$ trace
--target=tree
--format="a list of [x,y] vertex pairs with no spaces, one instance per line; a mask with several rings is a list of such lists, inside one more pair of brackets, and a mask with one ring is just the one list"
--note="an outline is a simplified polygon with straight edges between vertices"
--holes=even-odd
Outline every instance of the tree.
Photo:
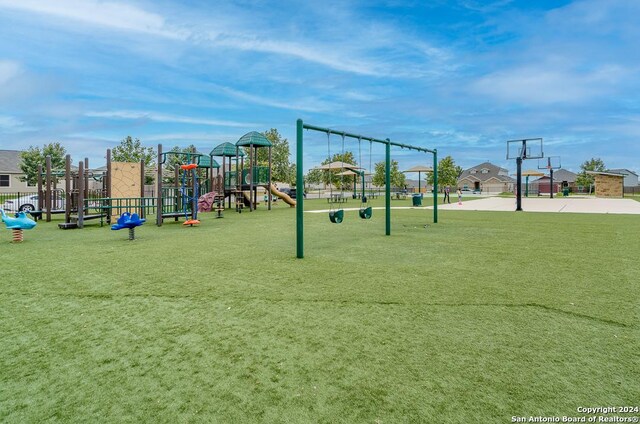
[[[391,160],[391,165],[390,182],[392,187],[403,188],[405,184],[406,179],[405,174],[399,171],[398,162],[395,160]],[[380,187],[385,185],[385,168],[386,162],[382,161],[375,164],[375,171],[372,180],[373,185]]]
[[[164,153],[166,156],[166,160],[163,166],[166,171],[163,171],[166,181],[170,183],[174,183],[174,176],[175,168],[183,164],[186,164],[187,154],[191,154],[196,151],[195,146],[192,144],[186,147],[175,146],[168,151]],[[198,169],[198,177],[203,179],[205,171],[202,169]]]
[[[155,164],[154,158],[155,154],[152,147],[146,147],[142,146],[140,141],[137,137],[134,141],[131,136],[128,136],[121,141],[120,145],[113,148],[112,153],[112,160],[118,162],[133,162],[138,163],[144,159],[145,169],[147,169]],[[154,178],[149,175],[145,176],[145,184],[153,184]]]
[[134,141],[131,136],[128,136],[120,142],[120,145],[112,149],[112,160],[118,162],[139,162],[143,159],[146,167],[150,166],[154,164],[154,158],[155,154],[152,147],[146,147],[142,146],[140,141],[137,137]]
[[[437,170],[438,176],[438,184],[440,187],[451,186],[457,186],[458,180],[463,171],[462,167],[456,165],[454,160],[451,156],[447,156],[439,161]],[[426,178],[428,184],[433,185],[434,183],[434,173],[429,173]]]
[[43,145],[42,149],[38,147],[30,146],[29,149],[21,153],[21,159],[20,168],[25,175],[25,179],[30,185],[34,185],[37,183],[38,173],[38,165],[42,165],[44,170],[46,162],[46,156],[51,156],[51,163],[52,169],[65,169],[65,161],[66,149],[58,142]]
[[[352,182],[353,178],[349,176],[342,177],[337,175],[339,173],[347,169],[336,168],[338,169],[327,170],[315,169],[310,170],[305,179],[306,183],[313,184],[318,184],[322,183],[333,186],[338,189],[348,189],[352,188]],[[357,165],[354,154],[349,151],[345,151],[344,155],[341,153],[336,153],[330,158],[325,159],[320,165],[326,165],[332,162],[338,162],[342,161],[346,164]]]
[[[292,184],[296,176],[291,174],[290,149],[288,140],[281,135],[276,128],[272,128],[262,133],[272,144],[272,158],[271,176],[272,180]],[[256,162],[260,166],[268,166],[269,161],[268,154],[268,148],[258,148]],[[245,147],[245,153],[249,154],[249,148]]]
[[591,192],[591,189],[594,183],[594,179],[593,175],[587,174],[586,171],[591,171],[602,172],[607,171],[604,162],[599,158],[592,158],[584,162],[580,166],[582,172],[577,175],[576,182],[577,186],[589,187],[589,192]]
[[311,168],[305,177],[305,180],[307,184],[311,184],[318,185],[324,182],[323,178],[323,174],[327,172],[322,170],[316,169],[312,169]]

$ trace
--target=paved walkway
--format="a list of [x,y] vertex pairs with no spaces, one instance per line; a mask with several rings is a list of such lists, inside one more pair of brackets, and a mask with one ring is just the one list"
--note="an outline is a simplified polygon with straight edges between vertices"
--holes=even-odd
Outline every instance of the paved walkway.
[[[522,207],[523,211],[534,212],[558,212],[581,213],[599,213],[622,214],[640,214],[640,202],[629,199],[580,198],[575,197],[537,198],[522,198]],[[515,211],[516,205],[516,198],[509,198],[492,197],[490,198],[468,201],[458,205],[456,201],[445,205],[439,205],[439,209],[448,210],[469,210],[492,211]]]

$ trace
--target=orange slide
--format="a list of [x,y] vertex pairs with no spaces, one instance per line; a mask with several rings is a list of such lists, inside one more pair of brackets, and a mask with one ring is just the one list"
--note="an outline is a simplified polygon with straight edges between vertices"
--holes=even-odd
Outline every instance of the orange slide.
[[296,201],[294,200],[288,195],[282,192],[278,191],[276,187],[272,184],[270,186],[270,192],[274,195],[280,198],[286,203],[290,205],[291,207],[295,207],[296,205]]

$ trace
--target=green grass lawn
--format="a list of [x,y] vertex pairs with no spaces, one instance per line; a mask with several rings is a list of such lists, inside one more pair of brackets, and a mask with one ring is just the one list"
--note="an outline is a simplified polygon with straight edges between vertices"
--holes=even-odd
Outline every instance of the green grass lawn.
[[[150,222],[136,230],[137,240],[129,242],[126,234],[91,224],[82,230],[59,230],[54,223],[41,223],[19,245],[10,244],[11,232],[0,231],[0,393],[0,422],[153,422],[506,423],[514,416],[578,415],[576,407],[637,405],[640,398],[640,362],[638,241],[640,230],[637,216],[610,215],[440,211],[440,224],[431,224],[431,210],[392,211],[392,236],[384,236],[384,214],[376,210],[371,220],[361,220],[350,211],[341,225],[330,224],[327,214],[305,214],[306,259],[295,260],[295,211],[278,201],[273,211],[226,212],[224,220],[202,213],[202,226],[187,229],[170,221],[159,229]],[[326,201],[306,201],[309,209],[326,209]],[[392,202],[406,207],[410,200]]]

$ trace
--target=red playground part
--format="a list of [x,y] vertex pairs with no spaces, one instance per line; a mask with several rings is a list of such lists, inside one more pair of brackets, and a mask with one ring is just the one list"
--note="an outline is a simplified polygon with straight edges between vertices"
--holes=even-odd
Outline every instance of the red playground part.
[[191,220],[187,220],[182,224],[184,225],[188,225],[192,226],[195,225],[199,225],[200,223],[200,221],[195,219],[189,219]]
[[186,170],[192,170],[198,167],[198,165],[194,163],[190,163],[192,164],[181,165],[181,169]]

